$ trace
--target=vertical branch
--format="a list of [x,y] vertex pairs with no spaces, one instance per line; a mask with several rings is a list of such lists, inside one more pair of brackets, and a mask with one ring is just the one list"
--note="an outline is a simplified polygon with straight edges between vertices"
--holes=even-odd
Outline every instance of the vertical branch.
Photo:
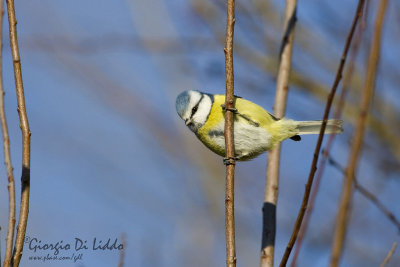
[[235,235],[234,210],[234,180],[235,162],[234,145],[233,126],[234,98],[234,84],[233,61],[233,41],[235,17],[235,0],[227,0],[227,13],[226,36],[225,46],[224,50],[225,54],[226,89],[225,106],[225,126],[224,133],[225,137],[226,157],[225,161],[226,167],[226,182],[225,203],[226,223],[225,227],[226,231],[226,264],[228,267],[232,267],[236,266]]
[[[313,209],[316,198],[325,168],[328,157],[334,141],[336,136],[332,134],[329,137],[325,147],[322,152],[322,157],[319,165],[317,169],[314,185],[311,192],[308,210],[305,215],[302,226],[301,226],[291,265],[292,267],[296,266],[298,255],[299,255],[303,238],[307,231],[308,225]],[[355,67],[355,62],[359,49],[366,24],[367,13],[368,7],[368,0],[367,0],[366,5],[365,11],[363,11],[363,19],[359,26],[356,34],[355,39],[350,52],[350,60],[348,68],[343,80],[342,88],[337,107],[334,115],[334,119],[340,119],[342,114],[345,103],[346,96],[348,91]]]
[[119,263],[118,262],[118,267],[123,267],[125,263],[125,258],[126,242],[126,235],[127,234],[123,233],[121,235],[121,243],[122,241],[123,248],[120,252]]
[[7,5],[10,37],[10,44],[12,52],[15,82],[18,106],[18,112],[20,120],[20,126],[22,133],[22,142],[23,146],[22,157],[21,191],[21,201],[19,219],[15,244],[15,248],[13,262],[13,266],[18,266],[21,258],[25,235],[29,210],[30,171],[30,138],[31,134],[28,121],[25,104],[24,90],[21,69],[21,64],[18,45],[16,25],[17,23],[15,15],[14,0],[6,0]]
[[[279,174],[280,160],[281,144],[278,144],[274,149],[270,151],[268,155],[265,192],[263,208],[262,210],[263,214],[262,241],[260,265],[262,267],[272,267],[274,263],[274,252],[276,229],[276,207],[279,188]],[[280,61],[278,73],[274,106],[274,113],[276,117],[280,118],[284,117],[285,113],[287,98],[289,87],[289,76],[291,68],[291,62],[294,34],[294,29],[296,21],[296,10],[297,0],[286,0],[286,6],[284,28],[282,42],[280,52]]]
[[6,249],[4,261],[3,266],[6,267],[10,266],[12,256],[13,242],[15,227],[15,185],[14,180],[12,162],[11,164],[10,147],[8,129],[5,112],[4,99],[5,93],[3,87],[2,69],[3,35],[2,28],[3,22],[4,8],[4,4],[1,0],[0,7],[0,118],[2,130],[4,151],[4,160],[7,172],[8,181],[9,201],[8,229],[7,233],[6,244]]
[[307,207],[312,185],[314,178],[316,170],[318,159],[322,144],[324,134],[328,117],[337,88],[342,76],[343,70],[352,39],[359,19],[362,15],[362,8],[364,4],[365,0],[359,0],[357,8],[350,31],[348,35],[342,56],[339,65],[333,85],[329,95],[327,101],[323,117],[323,121],[317,143],[315,149],[313,159],[302,202],[295,224],[292,234],[287,246],[284,254],[281,261],[280,266],[286,266],[288,260],[293,247],[296,241]]
[[355,171],[356,171],[363,142],[367,117],[374,92],[376,76],[376,72],[379,60],[381,36],[384,18],[388,0],[381,0],[374,27],[374,32],[372,38],[372,45],[368,61],[366,76],[359,114],[353,140],[349,159],[346,171],[339,208],[334,236],[331,258],[331,266],[338,266],[342,251],[346,233],[349,212],[349,208],[352,196]]

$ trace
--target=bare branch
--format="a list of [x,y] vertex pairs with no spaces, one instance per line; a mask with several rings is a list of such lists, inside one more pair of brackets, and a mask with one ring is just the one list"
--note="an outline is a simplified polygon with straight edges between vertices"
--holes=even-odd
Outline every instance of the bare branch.
[[349,33],[347,37],[346,43],[344,49],[340,62],[336,76],[335,80],[330,93],[328,97],[323,117],[323,121],[318,139],[314,153],[313,161],[311,167],[309,176],[307,182],[303,199],[299,213],[295,223],[294,229],[280,264],[280,266],[286,266],[289,257],[292,249],[296,241],[307,206],[316,169],[319,155],[321,148],[322,143],[327,121],[330,110],[334,97],[336,90],[341,79],[344,66],[350,46],[358,21],[362,14],[362,8],[364,4],[365,0],[360,0],[358,4],[354,19]]
[[394,242],[391,249],[390,250],[386,256],[384,260],[381,264],[380,267],[385,267],[394,253],[397,246],[397,242]]
[[[270,151],[268,155],[265,192],[263,208],[263,217],[262,240],[260,267],[272,267],[274,263],[274,253],[276,229],[276,207],[279,188],[279,174],[280,160],[281,144],[278,144],[274,149]],[[285,113],[287,98],[289,87],[289,76],[291,68],[291,61],[294,35],[294,30],[296,19],[296,12],[297,0],[286,0],[286,6],[284,28],[280,54],[280,60],[276,89],[274,109],[274,113],[276,117],[280,118],[284,117]]]
[[[400,233],[400,222],[390,210],[384,205],[382,203],[374,194],[362,185],[359,182],[356,176],[354,176],[353,179],[354,184],[354,188],[366,198],[370,200],[396,227]],[[345,168],[341,166],[338,162],[329,155],[328,156],[329,163],[344,174],[346,174]]]
[[10,146],[8,128],[6,119],[4,101],[4,97],[5,93],[3,87],[2,62],[2,55],[3,47],[2,38],[3,34],[2,30],[4,10],[3,0],[0,4],[0,70],[0,118],[2,129],[4,152],[4,160],[7,172],[8,183],[9,199],[8,231],[6,241],[6,249],[4,261],[3,266],[6,267],[10,266],[12,258],[13,243],[15,227],[15,186],[12,163],[11,164]]
[[[300,251],[303,238],[307,231],[308,225],[313,209],[316,198],[325,168],[326,164],[329,154],[334,142],[336,135],[330,135],[326,145],[322,152],[322,157],[319,165],[317,169],[314,185],[312,189],[308,209],[306,213],[299,233],[297,242],[294,253],[292,262],[291,263],[291,267],[295,267],[296,265],[298,256]],[[369,1],[367,1],[362,21],[359,26],[350,52],[350,56],[349,65],[343,79],[342,89],[334,116],[335,119],[340,119],[342,115],[343,109],[345,105],[346,97],[355,68],[355,62],[360,46],[363,34],[365,30],[368,6]]]
[[118,267],[123,267],[125,262],[125,257],[126,241],[126,234],[124,233],[120,235],[122,236],[121,237],[123,248],[120,252],[119,263],[118,262]]
[[331,266],[338,266],[340,258],[342,253],[347,227],[350,203],[352,198],[354,176],[356,171],[363,142],[367,116],[372,98],[374,93],[376,75],[376,71],[379,59],[380,50],[381,34],[388,0],[381,0],[375,23],[371,49],[368,62],[365,82],[358,119],[353,139],[349,161],[347,166],[337,218],[331,257]]
[[233,126],[233,113],[235,105],[234,102],[234,83],[233,60],[233,41],[235,17],[235,0],[227,0],[227,13],[226,36],[225,46],[224,50],[225,54],[226,89],[225,106],[225,123],[224,136],[225,134],[226,157],[225,161],[226,165],[226,184],[225,201],[226,223],[225,227],[226,229],[226,264],[228,267],[232,267],[236,266],[235,232],[234,211],[234,180],[235,162]]
[[13,262],[14,267],[18,266],[21,258],[25,235],[29,210],[30,173],[30,138],[31,134],[28,121],[25,104],[24,90],[21,69],[21,63],[18,45],[16,25],[17,23],[15,15],[14,0],[6,0],[7,5],[10,37],[10,44],[12,52],[15,82],[18,106],[18,110],[20,121],[20,126],[22,133],[22,142],[23,146],[22,157],[21,193],[21,202],[19,220],[17,232]]

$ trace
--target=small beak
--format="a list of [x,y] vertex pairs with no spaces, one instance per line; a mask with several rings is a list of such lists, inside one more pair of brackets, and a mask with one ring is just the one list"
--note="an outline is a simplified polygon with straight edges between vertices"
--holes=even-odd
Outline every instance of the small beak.
[[185,121],[185,125],[188,126],[190,123],[190,119],[186,119]]

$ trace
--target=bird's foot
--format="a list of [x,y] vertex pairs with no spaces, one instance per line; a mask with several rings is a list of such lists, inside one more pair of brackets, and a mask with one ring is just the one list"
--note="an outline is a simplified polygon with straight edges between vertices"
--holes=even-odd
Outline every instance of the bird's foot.
[[236,161],[239,160],[239,157],[225,157],[227,158],[223,158],[223,163],[226,165],[235,165]]
[[222,104],[221,106],[223,111],[230,111],[234,113],[235,114],[239,113],[238,112],[236,108],[227,108],[225,104]]

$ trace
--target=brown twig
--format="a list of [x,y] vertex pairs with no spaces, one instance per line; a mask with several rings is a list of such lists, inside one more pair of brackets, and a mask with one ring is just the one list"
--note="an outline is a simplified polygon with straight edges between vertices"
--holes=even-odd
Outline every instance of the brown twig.
[[226,249],[226,264],[228,267],[232,267],[236,266],[235,232],[234,211],[234,180],[235,162],[233,124],[233,112],[235,107],[234,100],[234,83],[233,60],[233,42],[235,18],[235,0],[227,0],[227,13],[226,36],[225,46],[224,50],[225,54],[226,89],[225,106],[225,127],[224,131],[226,151],[226,181],[225,204],[225,208]]
[[121,240],[123,247],[121,251],[120,250],[120,255],[119,260],[118,267],[122,267],[124,266],[125,258],[126,241],[126,234],[124,233],[122,234],[121,235]]
[[25,235],[29,210],[30,173],[30,138],[31,134],[28,121],[25,104],[24,90],[21,69],[21,64],[18,45],[16,25],[17,23],[15,15],[14,0],[6,0],[7,5],[10,37],[10,44],[12,52],[15,82],[18,106],[18,110],[20,121],[20,126],[22,133],[22,142],[23,146],[22,157],[21,191],[21,201],[19,219],[15,244],[15,248],[13,260],[13,265],[14,267],[18,266],[21,258]]
[[[328,139],[327,143],[325,147],[322,151],[322,157],[319,165],[317,169],[314,185],[311,192],[310,199],[307,212],[306,212],[297,240],[294,253],[293,255],[293,259],[291,263],[291,267],[295,267],[297,262],[298,256],[299,255],[303,238],[306,233],[316,198],[325,168],[326,164],[329,154],[334,142],[336,135],[330,135]],[[367,0],[362,22],[358,28],[350,53],[349,65],[345,74],[343,80],[342,88],[337,107],[335,111],[334,118],[339,119],[341,118],[343,109],[346,101],[346,97],[355,68],[355,62],[359,49],[364,31],[365,31],[366,22],[368,6],[368,0]]]
[[390,210],[384,206],[374,194],[358,183],[358,182],[354,177],[354,188],[373,203],[374,203],[381,212],[396,226],[398,231],[400,231],[400,222]]
[[4,261],[2,266],[6,267],[10,266],[10,264],[12,257],[13,243],[15,227],[15,186],[12,163],[11,164],[10,146],[8,128],[6,119],[4,101],[4,97],[5,93],[3,88],[2,67],[2,55],[3,47],[2,38],[3,34],[2,30],[4,10],[3,0],[0,4],[0,70],[0,118],[2,130],[4,151],[4,160],[7,172],[8,181],[9,201],[9,206],[8,229],[6,241],[6,249]]
[[[262,210],[263,214],[262,241],[260,264],[261,267],[272,267],[274,263],[274,253],[276,229],[276,207],[279,188],[279,171],[281,146],[279,143],[274,149],[270,151],[268,155],[265,192],[263,208]],[[276,91],[274,105],[274,113],[276,117],[280,118],[284,117],[285,113],[287,98],[289,87],[289,76],[291,68],[291,62],[294,34],[294,28],[296,20],[296,10],[297,0],[287,0],[286,5],[284,29],[280,54],[280,61],[277,79]]]
[[394,242],[390,250],[383,261],[380,265],[380,267],[385,267],[394,253],[397,246],[397,242]]
[[345,180],[343,186],[338,212],[331,257],[331,261],[330,266],[338,266],[342,252],[347,228],[349,209],[353,191],[353,183],[355,172],[356,171],[363,142],[367,116],[374,92],[377,66],[379,61],[381,35],[385,13],[388,0],[381,0],[374,27],[374,33],[372,37],[372,45],[368,61],[365,83],[360,106],[360,110],[354,135],[348,164],[346,169]]
[[[362,185],[359,182],[356,176],[353,177],[354,188],[366,198],[370,200],[397,228],[400,233],[400,222],[395,216],[387,207],[383,205],[379,199],[371,192]],[[342,166],[334,159],[329,155],[328,156],[329,163],[333,166],[338,170],[344,174],[346,174],[345,168]]]
[[342,76],[342,74],[345,63],[350,46],[358,21],[362,14],[362,8],[364,4],[365,0],[360,0],[353,21],[349,34],[348,34],[345,46],[340,62],[333,86],[329,95],[327,101],[323,117],[323,121],[318,139],[314,153],[313,159],[302,202],[301,207],[296,220],[293,232],[287,246],[281,262],[279,266],[286,266],[288,260],[292,249],[296,241],[298,233],[300,229],[303,218],[307,207],[312,185],[317,167],[318,158],[320,152],[324,134],[328,117],[335,93]]

